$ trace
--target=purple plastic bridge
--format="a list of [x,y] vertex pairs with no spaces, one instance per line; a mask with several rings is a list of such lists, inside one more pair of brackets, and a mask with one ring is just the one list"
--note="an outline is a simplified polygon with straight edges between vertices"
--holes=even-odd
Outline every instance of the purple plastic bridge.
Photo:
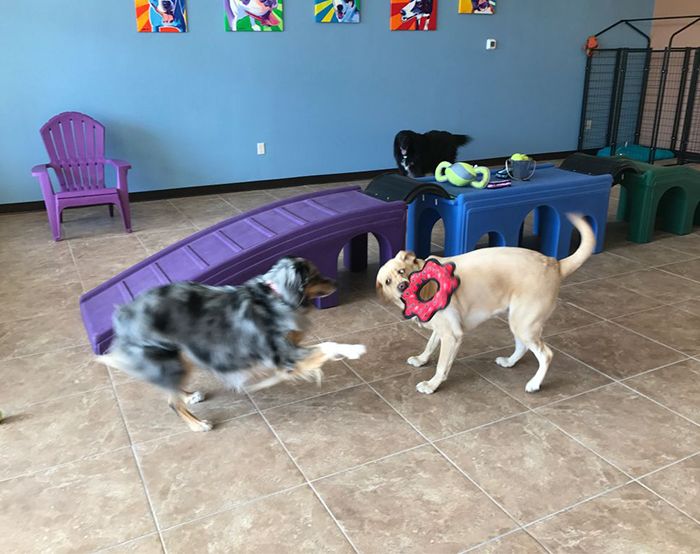
[[[381,263],[387,261],[405,245],[406,205],[403,201],[385,202],[366,195],[356,186],[297,196],[261,207],[225,220],[164,249],[86,293],[80,299],[81,314],[94,352],[100,354],[106,351],[113,335],[112,317],[115,307],[129,302],[142,291],[172,282],[189,280],[211,285],[236,285],[266,271],[281,257],[288,255],[300,256],[313,261],[325,276],[336,278],[339,252],[345,248],[344,260],[347,267],[355,272],[367,267],[367,233],[373,233],[379,242]],[[338,305],[337,293],[321,300],[320,307],[324,308]]]

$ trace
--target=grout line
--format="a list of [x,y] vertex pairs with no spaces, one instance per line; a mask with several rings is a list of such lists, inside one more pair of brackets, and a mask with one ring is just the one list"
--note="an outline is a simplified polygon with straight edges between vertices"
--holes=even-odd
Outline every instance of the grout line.
[[157,517],[151,496],[146,483],[140,461],[135,449],[127,421],[123,411],[121,401],[117,393],[115,384],[110,373],[110,379],[112,386],[112,390],[118,409],[121,420],[128,439],[131,452],[142,486],[154,524],[162,547],[165,554],[169,554],[161,533],[160,524]]
[[306,484],[310,487],[318,500],[324,508],[354,551],[359,554],[359,551],[347,533],[316,489],[313,484],[309,481],[308,477],[282,440],[265,415],[258,407],[251,395],[246,393],[249,399],[257,410],[267,426],[304,479]]
[[592,501],[602,496],[606,495],[619,489],[634,483],[634,478],[627,481],[583,499],[571,505],[541,517],[523,525],[523,530],[527,531],[528,528],[542,522],[553,518],[561,514],[572,510],[581,505]]
[[61,468],[67,466],[85,461],[90,459],[109,454],[115,454],[130,447],[126,445],[111,450],[107,450],[83,456],[53,465],[6,477],[0,478],[0,485],[7,482],[18,479],[27,478],[46,472]]
[[[328,391],[318,394],[309,396],[270,406],[265,408],[261,408],[256,406],[259,413],[266,412],[293,405],[306,401],[326,396],[343,391],[346,391],[354,388],[361,387],[364,383],[354,383],[338,389]],[[246,393],[250,397],[252,395]]]
[[659,472],[667,469],[673,466],[681,463],[700,454],[700,450],[670,463],[658,468],[651,471],[634,479],[640,481],[655,474]]
[[261,501],[280,495],[282,495],[307,486],[305,482],[282,489],[281,490],[259,496],[241,503],[240,504],[230,505],[208,513],[200,515],[186,521],[178,523],[162,528],[162,532],[169,532],[175,529],[208,519],[208,518],[212,518],[227,512],[232,512],[244,508]]
[[492,503],[504,513],[520,528],[522,528],[517,520],[498,502],[460,468],[443,452],[437,447],[431,439],[422,432],[409,420],[400,412],[382,395],[370,384],[365,382],[365,384],[380,398],[402,419],[421,437],[431,446],[453,467],[460,473],[488,498]]
[[96,550],[90,551],[94,554],[98,554],[103,552],[107,552],[113,549],[120,547],[127,546],[133,543],[142,539],[157,535],[157,533],[147,533],[147,534],[132,538],[118,543],[112,544],[108,546],[101,547]]
[[645,484],[640,481],[636,481],[637,484],[647,490],[667,504],[679,512],[684,515],[698,525],[700,525],[700,521],[692,516],[684,510],[680,508],[666,498],[662,496]]

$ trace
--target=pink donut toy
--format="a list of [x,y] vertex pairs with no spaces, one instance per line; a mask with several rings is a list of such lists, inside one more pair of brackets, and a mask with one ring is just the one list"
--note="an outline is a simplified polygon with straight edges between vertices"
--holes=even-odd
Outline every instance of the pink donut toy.
[[[409,284],[402,294],[401,299],[405,305],[403,314],[406,319],[416,317],[422,322],[428,322],[439,311],[443,310],[449,305],[452,295],[461,283],[459,277],[454,276],[455,264],[450,261],[444,265],[434,259],[428,259],[425,263],[423,269],[409,274]],[[430,280],[438,283],[438,290],[430,300],[421,300],[420,291]]]

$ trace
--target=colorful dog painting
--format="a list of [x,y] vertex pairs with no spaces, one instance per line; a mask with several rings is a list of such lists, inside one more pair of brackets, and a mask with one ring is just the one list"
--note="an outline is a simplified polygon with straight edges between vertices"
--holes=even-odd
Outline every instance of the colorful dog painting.
[[437,22],[437,6],[438,0],[391,0],[390,10],[391,14],[390,23],[390,28],[392,31],[405,30],[410,30],[431,31],[436,30]]
[[183,33],[187,31],[187,16],[185,0],[135,0],[137,27],[138,32],[152,33],[175,32]]
[[283,31],[283,4],[282,0],[224,0],[225,15],[225,26],[227,31]]
[[321,23],[360,23],[360,0],[315,0],[315,21]]
[[459,0],[458,7],[458,13],[465,14],[485,14],[490,15],[495,14],[496,0]]

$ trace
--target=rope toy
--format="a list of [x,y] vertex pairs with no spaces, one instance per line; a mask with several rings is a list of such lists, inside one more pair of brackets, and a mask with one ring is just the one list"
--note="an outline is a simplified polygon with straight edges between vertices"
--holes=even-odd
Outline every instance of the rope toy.
[[490,170],[485,167],[473,165],[463,162],[457,162],[453,164],[444,160],[437,166],[434,174],[436,181],[441,182],[449,181],[449,183],[455,186],[465,186],[470,185],[475,188],[481,189],[487,185],[490,179]]
[[[437,312],[446,308],[449,304],[452,296],[461,283],[459,277],[454,276],[455,264],[450,261],[444,265],[434,259],[427,259],[422,270],[412,272],[409,276],[409,284],[400,297],[405,306],[403,314],[406,319],[416,317],[423,323],[428,322]],[[438,290],[430,300],[422,300],[419,295],[423,287],[432,280],[438,283]]]

